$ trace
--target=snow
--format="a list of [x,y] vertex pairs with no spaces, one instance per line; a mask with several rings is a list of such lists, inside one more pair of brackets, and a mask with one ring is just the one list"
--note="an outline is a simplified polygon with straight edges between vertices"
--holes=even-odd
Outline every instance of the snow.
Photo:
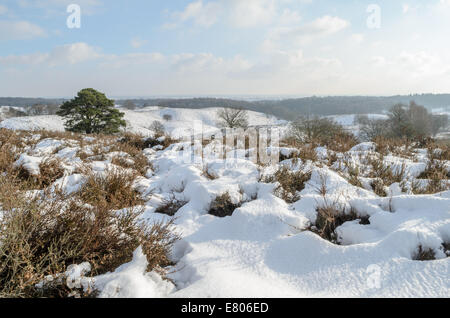
[[148,263],[146,257],[143,253],[140,246],[134,253],[133,260],[129,263],[123,265],[116,269],[113,273],[109,273],[95,277],[91,283],[101,291],[99,298],[158,298],[167,296],[175,290],[175,286],[168,281],[162,279],[160,275],[154,272],[146,273]]
[[[155,106],[134,110],[120,109],[120,111],[125,113],[124,119],[127,123],[127,131],[141,134],[145,136],[152,136],[153,132],[149,128],[154,121],[160,121],[164,125],[166,130],[172,137],[177,139],[189,135],[194,123],[197,122],[202,123],[205,134],[213,134],[219,132],[217,114],[218,108],[194,109],[174,109],[162,108]],[[64,131],[64,122],[61,117],[54,115],[49,115],[45,116],[41,116],[10,118],[0,122],[0,128],[4,128],[16,130],[28,130],[35,131],[39,130]],[[283,122],[272,116],[268,116],[257,112],[249,111],[249,124],[254,126],[263,125],[270,125],[282,123]],[[169,121],[164,120],[163,115],[170,114],[173,118]]]
[[40,130],[44,129],[52,131],[64,131],[64,123],[62,118],[58,116],[47,115],[45,116],[19,117],[15,118],[10,118],[5,120],[0,123],[0,128],[5,128],[15,130],[28,130],[33,131]]
[[[147,261],[140,248],[136,250],[132,261],[117,268],[114,272],[91,278],[83,278],[89,271],[88,264],[73,265],[66,274],[86,285],[93,284],[100,290],[100,297],[395,297],[450,297],[449,257],[445,253],[442,246],[450,241],[450,191],[429,195],[415,195],[403,191],[398,183],[389,186],[389,197],[379,197],[370,188],[370,167],[365,166],[363,158],[375,154],[374,143],[360,143],[345,154],[339,153],[337,162],[329,168],[325,163],[330,153],[324,146],[316,149],[320,161],[305,163],[288,159],[279,164],[293,170],[311,171],[311,180],[307,182],[296,203],[288,204],[273,193],[278,184],[262,183],[261,178],[274,172],[279,166],[263,167],[244,159],[224,161],[218,158],[218,150],[213,142],[206,147],[204,161],[190,162],[180,160],[183,149],[191,149],[191,144],[185,142],[172,145],[165,149],[147,149],[142,152],[153,166],[146,174],[135,180],[134,188],[146,199],[144,218],[149,223],[169,218],[154,211],[167,199],[174,198],[187,202],[175,215],[175,229],[183,238],[174,246],[171,257],[176,264],[168,269],[171,281],[165,280],[156,272],[146,273]],[[79,150],[89,153],[89,145],[82,146],[69,140],[44,139],[20,156],[16,163],[34,174],[39,174],[39,164],[45,157],[55,156],[64,160],[66,174],[52,185],[70,193],[76,192],[83,184],[86,177],[74,171],[80,162]],[[215,122],[215,109],[193,110],[149,107],[138,111],[125,111],[132,131],[147,134],[152,120],[160,120],[173,137],[182,137],[191,129],[193,121],[201,121],[206,131],[213,133],[219,130]],[[332,204],[346,210],[353,208],[360,217],[368,217],[370,224],[364,225],[357,220],[344,223],[336,229],[339,245],[323,239],[309,230],[317,218],[317,207]],[[428,162],[427,151],[417,149],[414,158],[405,158],[390,154],[384,157],[384,164],[398,170],[404,167],[407,181],[412,182],[424,170]],[[45,129],[63,130],[62,122],[58,117],[40,116],[31,118],[16,118],[3,121],[1,127],[32,130]],[[232,201],[240,204],[231,217],[219,218],[209,215],[208,211],[214,198],[228,192]],[[89,164],[97,174],[115,167],[111,162],[112,158],[119,156],[129,160],[129,155],[121,152],[110,152],[100,159],[93,158]],[[361,180],[365,188],[353,186],[345,177],[346,169],[341,166],[344,158],[361,167]],[[436,260],[427,262],[412,260],[419,246],[435,251]],[[258,113],[250,113],[250,124],[255,125],[279,125],[277,120]],[[299,150],[288,148],[271,148],[286,157],[297,154]],[[169,113],[173,120],[166,122],[161,117]],[[350,123],[350,117],[341,117],[340,121]],[[326,194],[320,193],[320,187],[326,188]]]
[[22,154],[20,157],[14,164],[17,167],[21,167],[28,171],[31,175],[38,175],[40,174],[40,170],[39,166],[43,159],[44,158],[30,156],[26,154]]

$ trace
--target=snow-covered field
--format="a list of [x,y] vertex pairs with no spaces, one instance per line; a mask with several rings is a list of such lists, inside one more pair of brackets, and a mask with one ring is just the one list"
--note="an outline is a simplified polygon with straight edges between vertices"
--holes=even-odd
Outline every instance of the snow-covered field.
[[[225,161],[216,158],[214,141],[205,147],[205,155],[201,163],[186,163],[179,160],[181,152],[192,147],[189,142],[176,143],[163,150],[156,148],[142,151],[154,168],[135,181],[135,187],[146,199],[144,218],[149,222],[165,220],[170,217],[155,212],[165,199],[176,198],[187,203],[176,212],[176,229],[183,237],[173,248],[172,258],[176,265],[168,269],[170,281],[164,280],[156,273],[145,273],[147,262],[140,249],[136,250],[133,261],[120,267],[115,272],[93,278],[103,297],[450,297],[450,261],[447,248],[450,242],[450,191],[423,195],[413,195],[412,184],[425,169],[429,160],[425,149],[417,149],[409,159],[392,153],[384,157],[384,164],[394,170],[405,167],[404,184],[394,183],[385,187],[387,197],[379,197],[370,186],[370,168],[364,159],[376,155],[375,146],[370,143],[361,144],[345,153],[334,153],[324,148],[315,149],[320,159],[316,162],[288,159],[275,166],[261,166],[244,159]],[[162,121],[173,138],[179,138],[189,134],[193,120],[201,120],[207,133],[217,131],[215,109],[191,110],[150,107],[139,111],[126,111],[125,119],[131,124],[130,131],[150,135],[149,127],[153,120]],[[45,157],[55,156],[64,160],[66,175],[55,182],[68,192],[77,190],[85,178],[73,172],[81,160],[77,155],[80,150],[90,151],[75,140],[44,139],[29,149],[17,162],[32,173],[39,173],[38,163]],[[309,170],[312,176],[294,203],[287,203],[276,195],[277,183],[263,182],[263,177],[273,174],[281,166],[286,166],[290,171]],[[337,244],[327,241],[310,230],[317,220],[317,208],[329,205],[355,211],[358,217],[336,228]],[[60,131],[64,129],[61,119],[54,116],[11,118],[0,123],[2,128],[30,130],[46,129]],[[220,218],[207,214],[215,198],[226,193],[239,206],[230,217]],[[348,178],[348,168],[344,167],[344,159],[361,167],[361,186],[352,185]],[[283,123],[271,117],[256,113],[250,113],[250,125],[274,125]],[[90,162],[95,171],[103,171],[114,166],[111,162],[112,156]],[[419,247],[433,251],[436,259],[431,261],[414,260]],[[79,276],[86,264],[71,269],[70,275]],[[164,122],[163,115],[172,115],[172,120]],[[332,155],[337,155],[337,160],[327,165]],[[350,124],[350,119],[342,117],[340,121]],[[443,163],[450,170],[450,160]]]
[[[218,108],[211,108],[198,110],[186,109],[174,109],[152,106],[133,111],[122,109],[120,110],[126,114],[124,118],[128,123],[127,131],[141,134],[147,136],[153,134],[150,128],[153,121],[160,121],[164,124],[167,131],[173,138],[180,138],[186,135],[196,121],[202,122],[205,133],[213,133],[218,131],[216,114]],[[55,115],[53,116],[40,116],[12,118],[0,122],[0,128],[5,128],[17,130],[38,130],[45,129],[55,131],[64,131],[64,123],[61,117]],[[271,125],[285,123],[271,116],[255,112],[249,112],[249,124],[254,126],[261,125]],[[164,115],[172,117],[169,121],[164,120]]]

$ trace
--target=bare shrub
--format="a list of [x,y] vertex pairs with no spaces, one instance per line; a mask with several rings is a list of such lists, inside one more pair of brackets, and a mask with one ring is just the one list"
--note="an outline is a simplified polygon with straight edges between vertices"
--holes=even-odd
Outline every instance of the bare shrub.
[[36,175],[32,174],[26,169],[23,166],[15,167],[10,172],[11,177],[20,179],[23,183],[28,185],[29,189],[43,189],[49,186],[58,179],[64,176],[65,171],[61,164],[61,160],[59,158],[50,157],[43,159],[39,166],[39,174]]
[[384,156],[388,155],[391,153],[407,157],[411,156],[412,150],[412,143],[405,138],[388,138],[383,136],[379,136],[373,140],[376,145],[376,151],[380,154]]
[[169,216],[174,216],[178,211],[180,209],[189,202],[187,201],[175,198],[175,194],[172,194],[168,199],[164,199],[161,205],[155,210],[156,213],[165,214]]
[[422,193],[428,194],[432,194],[437,193],[448,190],[450,188],[450,184],[448,181],[450,178],[450,173],[447,169],[444,161],[438,160],[442,158],[442,152],[436,153],[431,147],[428,151],[429,155],[429,161],[425,170],[418,177],[418,179],[427,179],[428,183],[427,188]]
[[364,119],[360,119],[358,123],[359,123],[360,127],[360,138],[367,141],[372,141],[380,137],[384,137],[388,135],[389,131],[388,124],[388,120],[378,119],[372,119],[366,118]]
[[37,180],[41,188],[45,188],[49,186],[58,179],[63,177],[65,171],[61,164],[61,160],[57,158],[46,158],[41,162],[39,166],[40,170],[40,174]]
[[13,165],[17,158],[20,151],[24,147],[23,141],[20,135],[14,131],[5,129],[0,129],[0,172],[2,173],[7,172],[11,172],[13,169]]
[[338,238],[335,231],[337,227],[338,227],[349,221],[360,220],[360,224],[364,224],[365,225],[370,224],[368,216],[363,217],[358,215],[357,211],[352,207],[348,212],[346,208],[336,203],[332,203],[324,202],[326,203],[322,206],[317,207],[317,217],[316,221],[315,226],[312,230],[324,239],[336,244],[338,243]]
[[131,209],[118,213],[99,207],[89,208],[71,198],[59,196],[55,197],[46,196],[31,201],[21,197],[16,203],[16,209],[5,211],[0,223],[1,234],[0,239],[0,297],[34,297],[38,296],[67,297],[71,291],[64,285],[51,286],[41,290],[35,286],[49,275],[56,277],[65,271],[69,265],[89,262],[92,266],[92,274],[97,275],[112,271],[120,265],[131,261],[133,251],[141,244],[149,262],[149,270],[170,264],[168,256],[171,245],[179,238],[171,230],[171,223],[148,225],[139,220],[142,210]]
[[381,179],[384,185],[389,186],[395,183],[399,183],[403,181],[405,176],[406,170],[406,165],[403,163],[400,169],[395,169],[389,166],[385,165],[384,160],[384,156],[380,155],[381,156],[371,156],[368,160],[372,170],[369,177]]
[[347,175],[346,177],[349,183],[355,186],[360,187],[362,188],[363,186],[360,179],[360,171],[359,167],[355,164],[351,162],[350,157],[346,157],[343,163],[346,169]]
[[421,245],[420,244],[413,256],[412,259],[416,261],[429,261],[436,260],[435,252],[434,250],[429,248],[425,248]]
[[381,197],[387,197],[388,194],[387,193],[385,189],[385,185],[382,179],[378,178],[375,178],[370,184],[374,193]]
[[292,123],[290,127],[289,134],[293,139],[297,140],[301,143],[317,144],[318,145],[325,146],[331,150],[345,152],[357,144],[357,140],[355,136],[349,132],[346,131],[343,126],[328,118],[314,117],[313,118],[302,116]]
[[450,242],[444,242],[442,245],[444,253],[448,256],[446,257],[450,257]]
[[159,121],[153,121],[149,128],[149,130],[153,131],[156,137],[159,137],[165,135],[165,128],[163,124]]
[[311,171],[304,171],[301,169],[295,172],[290,171],[288,167],[283,166],[275,173],[272,180],[266,180],[269,181],[274,181],[280,183],[275,190],[275,193],[288,203],[292,203],[297,201],[300,199],[298,193],[305,188],[305,183],[309,181],[312,175]]
[[98,206],[117,210],[143,204],[144,202],[141,198],[139,193],[133,188],[133,183],[137,175],[118,169],[110,169],[101,174],[90,171],[86,180],[78,194],[83,201],[94,206]]
[[230,195],[228,192],[216,197],[211,204],[208,214],[218,217],[224,217],[231,216],[235,210],[241,206],[241,204],[239,203],[233,203],[233,202]]
[[244,129],[248,127],[248,112],[241,108],[225,108],[217,111],[217,116],[219,120],[218,124],[222,127],[227,128],[244,128]]
[[126,145],[135,149],[139,150],[143,150],[147,148],[146,142],[145,141],[145,137],[139,134],[138,134],[127,132],[128,133],[124,133],[123,137],[119,139],[119,144],[122,145]]
[[122,102],[122,107],[129,110],[135,110],[137,108],[136,104],[132,101],[131,100],[127,100]]

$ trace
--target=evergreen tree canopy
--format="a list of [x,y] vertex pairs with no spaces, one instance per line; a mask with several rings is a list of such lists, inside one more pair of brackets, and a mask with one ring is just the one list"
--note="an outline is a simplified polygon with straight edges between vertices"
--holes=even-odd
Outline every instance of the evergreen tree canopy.
[[102,93],[90,88],[80,90],[75,98],[63,104],[57,114],[65,118],[66,120],[65,124],[66,130],[74,132],[80,132],[89,134],[96,133],[103,133],[110,134],[119,132],[120,127],[127,125],[124,119],[123,121],[124,114],[114,107],[114,101],[109,99]]

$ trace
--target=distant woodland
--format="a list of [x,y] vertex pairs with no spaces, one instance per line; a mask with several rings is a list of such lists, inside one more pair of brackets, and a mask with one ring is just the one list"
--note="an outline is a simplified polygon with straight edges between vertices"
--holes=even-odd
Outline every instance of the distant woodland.
[[[156,106],[176,108],[187,108],[198,109],[212,107],[224,107],[241,108],[270,114],[285,119],[292,119],[302,115],[331,115],[381,113],[386,111],[395,104],[408,104],[413,101],[428,108],[450,108],[450,94],[421,94],[419,95],[408,95],[384,97],[360,96],[311,97],[279,100],[248,101],[219,98],[197,98],[175,99],[171,98],[159,99],[138,99],[116,100],[116,103],[130,109],[148,106]],[[27,98],[0,98],[0,105],[22,107],[30,107],[38,105],[53,105],[59,105],[65,100],[61,99]]]

